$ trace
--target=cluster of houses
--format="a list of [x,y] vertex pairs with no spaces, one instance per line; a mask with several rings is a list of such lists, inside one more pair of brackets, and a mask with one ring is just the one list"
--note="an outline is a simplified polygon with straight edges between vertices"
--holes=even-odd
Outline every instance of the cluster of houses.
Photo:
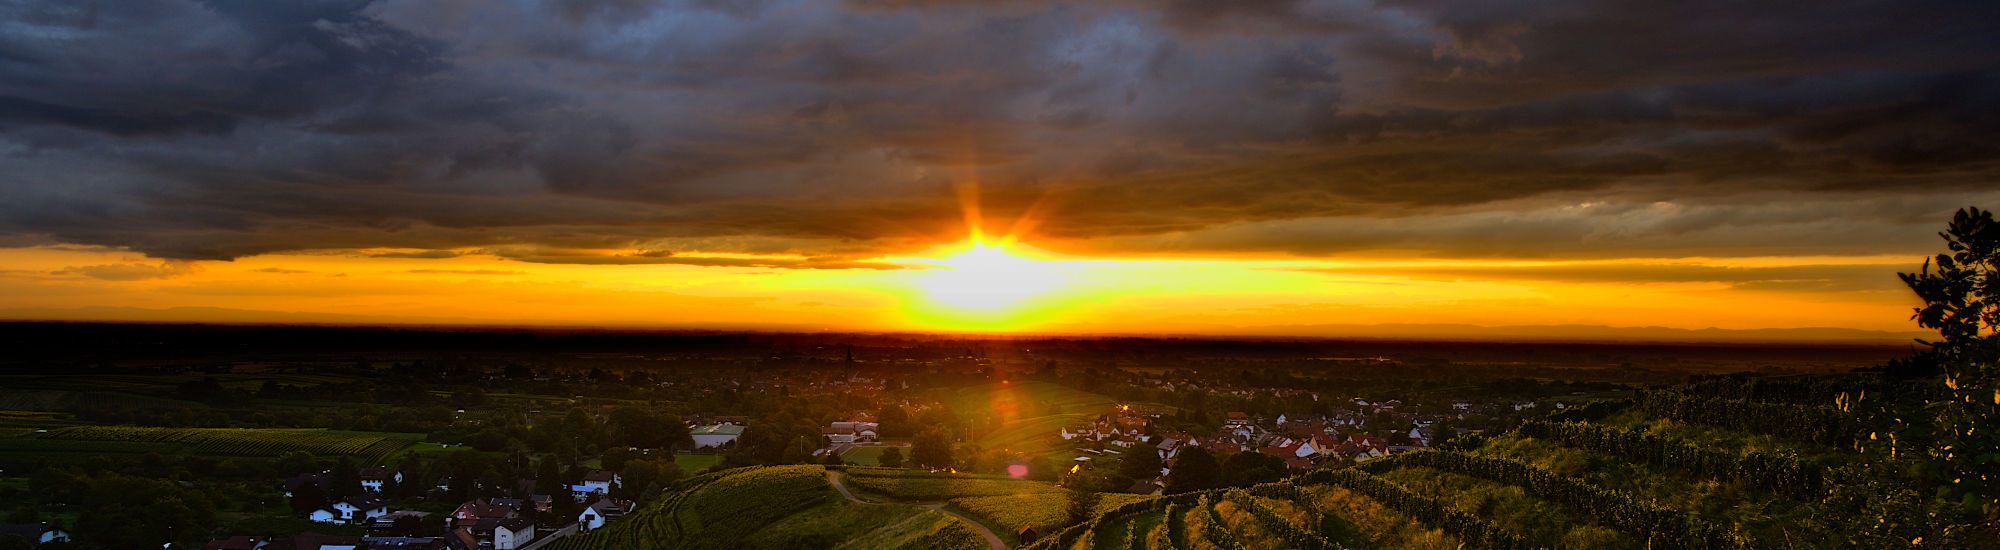
[[[1135,412],[1128,407],[1122,407],[1089,422],[1064,426],[1058,434],[1065,440],[1098,442],[1108,447],[1121,447],[1120,453],[1149,448],[1158,454],[1170,469],[1182,450],[1189,447],[1201,447],[1218,456],[1248,451],[1254,451],[1279,458],[1292,469],[1309,469],[1331,460],[1339,459],[1360,462],[1393,454],[1428,447],[1433,438],[1427,421],[1412,425],[1407,433],[1408,442],[1392,444],[1390,440],[1367,432],[1355,433],[1363,421],[1357,416],[1279,416],[1274,423],[1266,424],[1267,419],[1242,412],[1228,412],[1218,430],[1206,437],[1177,432],[1149,436],[1152,421],[1164,413],[1156,411]],[[1079,462],[1090,461],[1090,456],[1078,457]],[[1085,454],[1099,454],[1087,449]]]
[[71,540],[69,532],[58,526],[42,523],[37,524],[6,524],[0,525],[0,536],[12,535],[19,536],[34,545],[39,545],[54,542],[67,542]]
[[366,536],[362,537],[303,534],[283,539],[255,536],[239,536],[212,540],[204,546],[205,550],[448,550],[452,548],[444,539],[435,537],[422,537]]
[[[534,480],[521,480],[513,492],[517,498],[480,499],[466,502],[445,517],[442,537],[336,537],[309,535],[275,541],[260,537],[232,537],[213,541],[207,546],[212,550],[358,550],[388,549],[513,550],[526,546],[538,536],[528,510],[547,514],[552,508],[551,495],[537,493]],[[308,519],[321,523],[368,526],[376,532],[392,531],[400,519],[411,516],[421,522],[428,514],[412,511],[392,512],[380,493],[388,482],[402,483],[404,474],[384,467],[360,470],[361,492],[306,513]],[[593,469],[583,476],[581,483],[560,488],[577,502],[589,503],[576,518],[579,531],[601,528],[634,508],[634,502],[607,497],[623,481],[613,472]],[[286,480],[282,486],[287,499],[309,484],[323,491],[330,489],[331,477],[328,473],[307,473]],[[445,478],[436,483],[438,489],[449,489],[452,480]]]
[[[527,512],[532,509],[541,512],[550,510],[547,500],[528,500],[513,498],[492,498],[465,502],[444,517],[443,537],[379,536],[356,537],[310,534],[276,540],[265,537],[239,536],[212,540],[205,546],[209,550],[518,550],[551,533],[539,531]],[[630,512],[635,507],[635,502],[599,496],[576,517],[578,532],[598,529]],[[383,519],[390,520],[408,515],[422,519],[427,515],[420,512],[400,512],[386,515]]]

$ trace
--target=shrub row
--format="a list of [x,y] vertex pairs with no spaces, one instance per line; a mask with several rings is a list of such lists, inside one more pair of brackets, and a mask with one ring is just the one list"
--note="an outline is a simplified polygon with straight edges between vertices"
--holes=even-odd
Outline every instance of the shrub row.
[[1838,448],[1850,448],[1861,428],[1857,419],[1852,415],[1831,407],[1745,401],[1694,396],[1679,392],[1664,390],[1642,390],[1636,402],[1638,409],[1651,417],[1705,425],[1738,431],[1806,440]]
[[1525,488],[1536,497],[1553,502],[1621,530],[1643,536],[1651,548],[1734,549],[1747,547],[1748,540],[1732,526],[1721,526],[1692,515],[1642,502],[1627,494],[1512,460],[1474,456],[1457,452],[1429,450],[1403,454],[1381,462],[1395,465],[1426,467]]
[[1563,446],[1588,450],[1664,467],[1685,469],[1697,475],[1725,481],[1742,480],[1754,486],[1803,500],[1817,500],[1825,496],[1829,473],[1827,468],[1792,454],[1753,452],[1741,454],[1718,451],[1689,444],[1670,437],[1618,427],[1578,422],[1531,421],[1521,425],[1516,432],[1523,436],[1553,441]]
[[[1413,493],[1401,486],[1359,469],[1348,468],[1335,470],[1318,470],[1292,478],[1291,482],[1300,485],[1335,485],[1366,496],[1419,521],[1439,528],[1474,546],[1499,550],[1524,550],[1533,547],[1519,535],[1469,513],[1448,507],[1441,501]],[[1369,464],[1390,462],[1387,460],[1376,460]]]
[[[1280,539],[1286,542],[1289,546],[1303,550],[1342,550],[1342,546],[1327,539],[1317,533],[1300,528],[1289,520],[1250,496],[1264,496],[1268,498],[1282,498],[1296,502],[1300,501],[1295,487],[1285,485],[1290,491],[1268,490],[1260,495],[1256,488],[1247,492],[1232,492],[1231,496],[1241,496],[1234,500],[1266,527],[1275,531]],[[1309,525],[1318,525],[1317,514],[1308,511]]]

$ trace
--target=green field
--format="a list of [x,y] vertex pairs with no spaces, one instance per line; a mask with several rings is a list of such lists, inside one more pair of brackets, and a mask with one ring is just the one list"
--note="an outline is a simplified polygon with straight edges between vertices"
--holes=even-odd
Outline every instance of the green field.
[[718,454],[676,454],[674,458],[675,464],[681,468],[683,472],[691,474],[699,472],[721,462],[722,456]]
[[1002,428],[971,442],[981,448],[1014,451],[1035,455],[1047,455],[1056,451],[1057,434],[1063,426],[1091,419],[1110,410],[1117,403],[1108,397],[1046,382],[1027,381],[964,387],[941,392],[940,401],[958,410],[997,410],[1002,412]]
[[987,546],[964,522],[918,506],[897,503],[861,504],[844,500],[830,485],[826,470],[818,466],[780,466],[737,469],[698,476],[679,483],[675,489],[604,529],[558,541],[545,548],[550,550],[761,549],[822,548],[917,550],[921,549],[978,550]]
[[381,432],[356,432],[310,429],[155,428],[120,426],[71,426],[0,439],[0,455],[25,455],[68,456],[91,454],[143,454],[148,453],[238,457],[276,457],[288,452],[301,451],[324,457],[351,456],[366,464],[378,464],[388,457],[421,441],[425,435]]

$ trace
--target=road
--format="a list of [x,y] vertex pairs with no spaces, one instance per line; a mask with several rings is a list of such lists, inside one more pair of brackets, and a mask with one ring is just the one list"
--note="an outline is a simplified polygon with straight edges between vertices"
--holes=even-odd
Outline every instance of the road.
[[[916,503],[928,509],[954,518],[964,523],[982,535],[993,550],[1007,550],[1007,546],[1001,538],[995,533],[981,523],[959,514],[943,509],[944,503],[940,502],[932,503]],[[846,499],[855,503],[867,505],[878,504],[859,499],[841,483],[842,472],[827,470],[828,482]]]

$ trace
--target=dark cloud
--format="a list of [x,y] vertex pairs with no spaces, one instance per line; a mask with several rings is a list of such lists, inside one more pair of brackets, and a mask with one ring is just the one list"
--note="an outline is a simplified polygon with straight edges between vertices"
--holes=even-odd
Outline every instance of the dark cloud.
[[370,254],[369,257],[378,258],[428,259],[445,259],[459,257],[461,253],[449,250],[423,250],[425,251],[405,252],[389,252]]
[[462,270],[440,269],[418,269],[416,270],[408,270],[405,272],[415,274],[444,274],[467,275],[518,275],[525,272],[510,270]]
[[51,273],[58,275],[76,275],[110,281],[132,281],[152,279],[166,279],[194,272],[196,268],[191,263],[169,260],[156,265],[140,263],[125,263],[67,267]]
[[608,254],[590,251],[555,249],[540,247],[504,247],[482,251],[501,258],[528,263],[553,264],[616,265],[659,265],[666,264],[711,267],[741,267],[807,269],[877,269],[881,270],[908,269],[917,267],[883,262],[859,261],[834,257],[776,258],[727,256],[686,256],[664,251],[648,251],[620,254]]
[[[975,183],[992,232],[1031,214],[1033,236],[1059,249],[1125,254],[1188,252],[1562,257],[1919,253],[1949,210],[1994,197],[2000,147],[2000,7],[1974,2],[1594,2],[1050,1],[677,2],[553,0],[547,2],[152,0],[137,2],[15,2],[0,13],[0,243],[120,247],[167,259],[221,259],[301,249],[405,249],[379,257],[444,258],[464,249],[516,250],[517,261],[855,268],[859,258],[912,250],[963,233],[956,189]],[[724,252],[815,260],[751,260],[686,252]]]
[[1356,267],[1300,270],[1317,273],[1407,277],[1438,280],[1531,281],[1563,283],[1719,283],[1734,287],[1768,290],[1894,290],[1904,288],[1895,273],[1909,266],[1859,265],[1801,265],[1774,267],[1738,267],[1677,263],[1584,263],[1576,264],[1460,266],[1446,267]]

